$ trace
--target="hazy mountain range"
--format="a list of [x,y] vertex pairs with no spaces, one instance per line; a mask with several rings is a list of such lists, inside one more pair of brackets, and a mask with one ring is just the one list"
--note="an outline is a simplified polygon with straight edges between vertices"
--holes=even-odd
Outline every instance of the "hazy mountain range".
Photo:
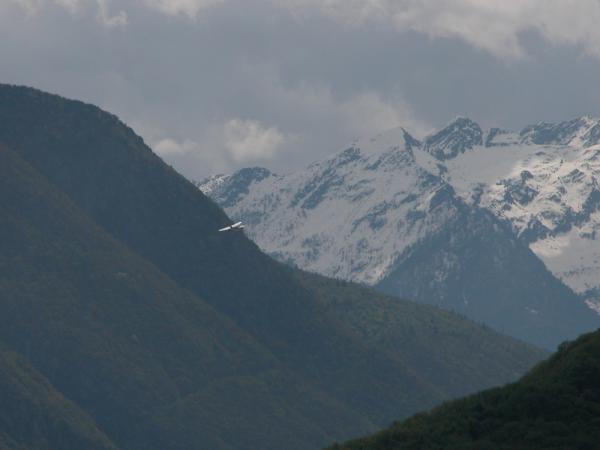
[[477,123],[461,117],[419,142],[401,127],[357,142],[327,158],[290,174],[276,175],[263,168],[243,169],[231,175],[216,175],[197,184],[235,219],[246,221],[248,234],[270,255],[304,269],[333,277],[365,283],[389,293],[451,309],[513,335],[548,348],[598,326],[596,293],[600,284],[598,257],[600,246],[595,230],[600,224],[598,177],[600,173],[600,120],[585,117],[558,124],[539,123],[516,133],[498,129],[482,130]]

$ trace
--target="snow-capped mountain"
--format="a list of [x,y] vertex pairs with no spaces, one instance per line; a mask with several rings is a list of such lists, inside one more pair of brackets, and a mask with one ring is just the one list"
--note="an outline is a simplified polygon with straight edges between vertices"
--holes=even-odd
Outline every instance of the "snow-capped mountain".
[[591,244],[581,260],[577,241],[595,243],[591,226],[595,218],[596,180],[590,168],[595,146],[600,136],[598,122],[586,117],[562,124],[537,124],[517,133],[494,129],[484,132],[477,123],[461,117],[420,142],[401,127],[368,139],[360,140],[324,160],[282,177],[262,168],[243,169],[231,175],[219,175],[200,182],[198,186],[224,208],[232,218],[246,221],[248,233],[262,249],[279,259],[325,275],[366,283],[396,294],[453,309],[522,338],[549,346],[590,326],[591,314],[574,294],[551,275],[530,249],[562,280],[580,293],[600,287],[600,275],[593,285],[595,253]]
[[597,294],[600,286],[600,240],[596,240],[596,231],[600,229],[600,186],[600,120],[584,117],[555,125],[544,123],[527,127],[519,134],[496,130],[489,131],[485,146],[478,146],[445,162],[445,171],[443,178],[453,186],[458,194],[468,202],[479,205],[493,212],[497,217],[510,223],[516,234],[527,243],[553,273],[575,291],[585,296],[589,306],[600,312]]
[[[241,170],[232,177],[219,176],[201,184],[201,189],[219,202],[232,217],[239,217],[247,223],[249,235],[266,251],[308,270],[339,278],[374,284],[381,280],[390,269],[399,253],[425,236],[445,220],[441,216],[452,213],[447,207],[434,208],[447,186],[440,178],[431,174],[417,162],[435,164],[432,157],[417,147],[413,149],[414,140],[402,129],[397,129],[363,142],[359,142],[321,162],[313,164],[301,171],[285,176],[277,176],[258,168]],[[382,144],[387,151],[380,151]]]

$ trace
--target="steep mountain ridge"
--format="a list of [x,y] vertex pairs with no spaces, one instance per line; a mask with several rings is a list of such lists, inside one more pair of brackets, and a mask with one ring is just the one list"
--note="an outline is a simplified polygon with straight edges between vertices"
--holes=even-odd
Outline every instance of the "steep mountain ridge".
[[[267,347],[286,365],[334,396],[351,402],[374,422],[381,422],[393,413],[381,407],[391,397],[396,397],[395,409],[401,404],[414,409],[428,397],[437,398],[438,393],[408,370],[374,349],[364,345],[352,335],[337,329],[332,319],[319,314],[320,305],[302,286],[296,284],[287,268],[273,261],[242,235],[225,235],[216,230],[229,220],[223,212],[182,177],[156,157],[131,130],[123,127],[113,116],[103,116],[90,106],[67,102],[57,121],[41,107],[47,101],[54,110],[60,105],[43,95],[32,100],[46,118],[45,126],[58,131],[52,136],[37,127],[24,138],[11,139],[12,123],[28,120],[35,125],[35,114],[18,115],[29,106],[23,103],[2,117],[2,136],[19,154],[60,188],[96,222],[183,287],[199,295]],[[371,384],[370,391],[356,390],[353,379],[340,379],[339,373],[348,373]],[[414,387],[409,393],[398,388],[405,382]],[[79,125],[79,132],[72,134],[67,130]]]
[[600,331],[579,337],[575,342],[566,343],[550,358],[536,367],[516,383],[500,388],[494,389],[443,405],[426,414],[419,414],[403,422],[397,422],[387,429],[369,437],[340,445],[334,445],[331,450],[455,450],[532,450],[543,449],[554,450],[573,449],[592,450],[597,448],[600,436]]
[[[471,180],[504,167],[513,167],[513,160],[503,157],[523,146],[538,154],[541,144],[525,144],[533,139],[540,142],[544,125],[515,134],[497,129],[484,133],[476,122],[460,117],[440,131],[429,136],[421,143],[400,127],[371,138],[357,141],[348,148],[296,172],[280,177],[260,168],[244,169],[229,176],[221,175],[199,183],[199,187],[225,208],[230,215],[247,223],[249,233],[264,250],[281,260],[324,275],[376,285],[389,292],[455,310],[540,345],[550,347],[599,325],[600,321],[587,312],[576,295],[556,281],[527,247],[544,257],[532,242],[516,238],[503,230],[514,227],[504,205],[496,207],[487,203],[487,191],[495,192],[499,183],[492,177],[484,186]],[[590,119],[553,127],[553,133],[544,135],[546,139],[567,139],[571,142],[589,142],[596,124]],[[480,270],[492,275],[496,269],[503,273],[502,284],[511,288],[499,291],[471,287],[480,284]],[[453,248],[449,253],[427,244],[443,235]],[[498,160],[489,165],[479,164],[476,158],[493,153]],[[512,192],[514,197],[527,196],[528,191],[517,186]],[[571,322],[567,325],[557,311],[570,311]],[[469,231],[484,239],[477,241],[469,241]],[[436,259],[435,252],[439,255],[435,266],[427,265],[427,259]],[[492,247],[483,244],[490,235],[495,241]],[[478,253],[488,255],[486,260],[471,257]],[[479,209],[493,211],[493,216],[485,216]],[[530,286],[530,279],[540,280],[537,286]],[[497,318],[492,312],[500,310],[505,313]],[[417,253],[421,262],[414,266]],[[453,239],[462,243],[452,246]],[[590,206],[595,197],[590,193]]]
[[[446,164],[444,177],[465,201],[486,208],[511,226],[516,234],[525,242],[557,277],[586,299],[589,306],[598,310],[597,292],[600,281],[598,276],[600,249],[596,239],[596,231],[600,225],[598,210],[600,195],[598,184],[600,166],[598,162],[600,120],[585,117],[558,124],[541,124],[525,128],[516,140],[513,133],[511,139],[505,139],[502,148],[493,147],[496,139],[491,140],[489,145],[461,155]],[[504,132],[503,137],[512,135]]]
[[[95,107],[22,87],[0,86],[0,140],[11,148],[1,147],[0,236],[3,252],[0,256],[0,340],[29,360],[59,391],[89,414],[116,445],[126,448],[313,448],[333,439],[359,434],[453,396],[509,381],[543,356],[543,352],[435,308],[394,300],[400,306],[389,309],[389,299],[353,285],[338,286],[334,280],[316,284],[315,280],[269,258],[243,235],[218,233],[217,229],[229,220],[222,210],[161,160],[125,124]],[[373,340],[365,330],[405,328],[410,324],[430,324],[427,333],[389,331],[383,340]],[[444,381],[445,372],[465,382]],[[405,312],[401,321],[385,311]],[[417,358],[410,349],[412,341],[422,354]],[[434,366],[439,377],[425,373],[425,368]],[[403,336],[402,351],[396,349],[398,336]],[[448,344],[438,350],[437,340]],[[341,311],[355,311],[342,318]]]
[[541,122],[535,125],[531,125],[526,127],[519,133],[522,143],[531,143],[541,145],[566,145],[584,148],[596,145],[600,142],[600,119],[594,118],[587,115],[567,121],[558,123],[553,123]]
[[483,144],[483,132],[479,125],[470,119],[461,117],[456,119],[443,129],[433,134],[426,137],[423,143],[425,150],[439,160],[451,159],[464,152],[475,147]]
[[[370,422],[283,366],[270,351],[201,299],[181,288],[154,267],[130,252],[96,226],[62,194],[8,149],[0,149],[0,222],[2,226],[2,266],[0,340],[27,357],[54,387],[92,416],[101,428],[121,448],[188,448],[203,445],[224,449],[245,448],[243,442],[260,440],[263,432],[248,425],[241,429],[232,421],[217,428],[209,411],[215,410],[227,417],[252,414],[256,423],[264,422],[278,431],[261,445],[268,447],[284,442],[293,449],[321,443],[329,434],[346,433],[353,427],[369,429]],[[328,414],[343,416],[341,427],[335,422],[325,425]],[[269,376],[280,384],[275,391],[264,386]],[[185,425],[173,419],[186,415],[193,420]],[[208,386],[219,383],[217,393],[205,392]],[[237,397],[241,382],[247,397]],[[202,408],[193,400],[201,394]],[[284,417],[278,417],[275,411],[285,411]]]

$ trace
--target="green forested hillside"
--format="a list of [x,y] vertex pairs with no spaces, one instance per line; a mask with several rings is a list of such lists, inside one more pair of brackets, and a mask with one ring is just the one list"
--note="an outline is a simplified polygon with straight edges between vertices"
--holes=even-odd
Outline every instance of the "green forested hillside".
[[71,402],[67,400],[49,384],[47,380],[40,374],[22,357],[0,345],[0,448],[12,450],[37,448],[51,450],[60,448],[66,450],[70,449],[109,450],[116,449],[107,437],[99,431],[92,419]]
[[365,289],[303,275],[271,260],[241,234],[225,234],[215,231],[229,220],[216,205],[158,158],[128,127],[98,108],[26,88],[0,86],[0,184],[0,341],[23,356],[54,388],[88,414],[117,447],[131,449],[223,449],[316,448],[329,442],[367,433],[397,417],[405,417],[448,398],[512,380],[544,356],[542,352],[453,315],[403,301],[391,307],[389,300]]
[[[464,391],[465,385],[477,385],[483,378],[492,386],[504,384],[508,370],[513,370],[512,377],[516,378],[532,366],[528,357],[535,349],[518,341],[509,341],[489,338],[491,330],[484,325],[474,326],[473,322],[456,314],[430,306],[381,295],[374,295],[372,290],[349,282],[333,280],[317,275],[296,271],[295,274],[308,289],[313,290],[328,312],[360,335],[363,340],[399,359],[418,372],[420,376],[454,396],[460,396]],[[496,355],[497,359],[490,359],[490,355]]]
[[[264,432],[256,426],[240,430],[222,418],[240,415],[256,425],[263,422],[273,428],[272,442],[298,449],[321,442],[329,435],[347,434],[356,428],[366,431],[373,427],[365,417],[341,405],[285,368],[268,350],[228,319],[108,236],[9,149],[0,148],[0,218],[2,258],[0,265],[0,339],[25,355],[63,393],[91,415],[116,444],[125,448],[200,448],[200,444],[210,444],[210,448],[244,448],[244,442],[260,439]],[[221,425],[200,420],[210,410]],[[276,390],[265,382],[274,377],[280,382]],[[239,395],[241,381],[246,395]],[[198,407],[197,415],[186,409]],[[179,434],[189,437],[177,442]]]
[[597,449],[600,441],[600,331],[582,336],[574,342],[563,344],[549,360],[540,364],[518,382],[504,387],[491,390],[443,405],[426,414],[420,414],[371,437],[332,447],[336,450],[448,449],[465,450],[526,450],[549,449],[564,450],[568,449],[591,450]]

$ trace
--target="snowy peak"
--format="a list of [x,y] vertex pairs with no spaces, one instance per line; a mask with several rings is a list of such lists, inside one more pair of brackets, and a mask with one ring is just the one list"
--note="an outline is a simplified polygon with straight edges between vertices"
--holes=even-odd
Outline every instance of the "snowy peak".
[[[234,218],[247,224],[246,232],[266,253],[305,270],[337,278],[364,283],[392,293],[449,308],[541,345],[550,345],[575,334],[554,324],[572,315],[571,306],[587,317],[588,312],[574,293],[555,279],[528,247],[539,242],[551,229],[573,220],[584,221],[583,209],[593,214],[594,206],[577,209],[566,202],[571,199],[596,198],[596,194],[585,196],[584,186],[593,186],[589,169],[573,158],[579,153],[569,146],[559,155],[556,151],[563,147],[522,144],[518,133],[496,130],[483,134],[478,124],[462,117],[421,143],[402,128],[393,129],[370,138],[361,139],[326,158],[293,173],[275,176],[265,169],[253,168],[239,171],[228,177],[218,176],[201,187]],[[590,167],[600,149],[589,148],[581,156]],[[537,231],[527,240],[517,238],[519,230]],[[552,251],[552,246],[569,245],[552,241],[536,253]],[[534,230],[529,222],[537,220],[542,229]],[[563,200],[555,201],[555,190]],[[596,228],[585,230],[590,237]],[[589,255],[600,261],[600,255]]]
[[541,145],[568,145],[582,147],[589,147],[600,143],[600,119],[594,118],[588,116],[584,116],[573,120],[557,123],[551,123],[541,122],[535,125],[531,125],[523,129],[520,134],[523,143],[527,143]]
[[424,149],[433,156],[440,160],[444,160],[451,159],[471,148],[483,144],[483,133],[481,127],[475,122],[467,118],[459,117],[453,121],[441,130],[427,137],[424,142]]
[[432,165],[437,171],[436,160],[421,149],[421,144],[403,129],[397,128],[368,139],[357,140],[349,147],[294,173],[278,176],[253,170],[246,174],[238,172],[221,181],[218,187],[211,190],[210,196],[227,210],[230,215],[248,224],[247,232],[265,251],[305,269],[336,277],[374,284],[387,273],[399,254],[408,246],[417,242],[444,222],[443,216],[453,213],[455,194],[439,177],[426,170],[423,165]]
[[[594,141],[598,128],[594,119],[585,118],[556,125],[530,126],[523,134],[493,128],[484,134],[477,123],[461,117],[420,142],[400,127],[355,142],[329,157],[290,174],[274,175],[265,169],[253,168],[207,180],[201,187],[232,216],[247,223],[246,233],[267,253],[303,269],[333,277],[361,282],[426,302],[434,302],[527,338],[530,328],[541,329],[554,323],[558,306],[570,301],[581,306],[581,297],[600,311],[600,247],[595,240],[600,231],[600,146],[582,148],[575,143]],[[567,140],[569,145],[535,144],[548,129],[545,142]],[[582,296],[578,297],[553,277],[547,269]],[[535,342],[555,342],[541,331]],[[513,306],[496,314],[490,305],[508,305]],[[501,280],[488,292],[491,280]]]
[[232,215],[248,224],[247,232],[265,251],[310,271],[372,284],[386,278],[401,256],[419,242],[425,242],[461,213],[456,208],[457,201],[489,211],[503,224],[508,224],[521,243],[529,247],[558,278],[600,310],[600,246],[597,239],[600,234],[600,119],[581,117],[556,124],[540,123],[516,132],[493,128],[485,132],[472,120],[460,117],[420,142],[400,127],[354,142],[342,150],[297,172],[279,176],[261,168],[243,169],[229,176],[218,175],[200,183],[199,187]]
[[352,147],[359,150],[363,156],[386,153],[390,151],[406,151],[411,152],[413,148],[421,146],[421,143],[407,132],[404,128],[400,127],[385,131],[367,139],[359,139],[353,142]]
[[276,177],[268,169],[257,167],[245,168],[238,171],[231,175],[215,175],[197,183],[198,188],[205,194],[213,198],[218,197],[221,205],[226,208],[232,206],[238,202],[244,195],[248,194],[250,187],[253,183],[258,183],[270,177]]
[[200,181],[196,181],[192,182],[206,195],[209,196],[225,182],[229,177],[229,175],[223,174],[216,174],[208,177]]

